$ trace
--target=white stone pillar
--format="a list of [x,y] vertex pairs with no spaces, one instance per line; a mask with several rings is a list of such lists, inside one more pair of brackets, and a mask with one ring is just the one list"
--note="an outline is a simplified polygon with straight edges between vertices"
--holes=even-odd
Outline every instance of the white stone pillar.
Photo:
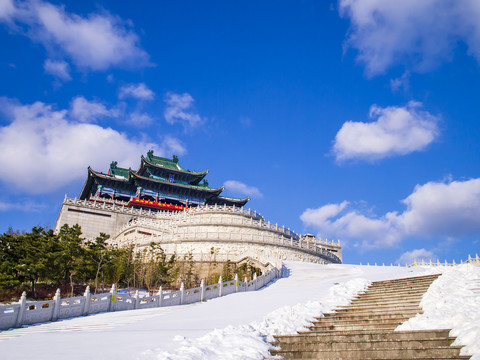
[[184,303],[184,299],[185,287],[183,282],[181,283],[180,292],[180,304],[183,304]]
[[110,300],[109,307],[108,311],[115,311],[116,292],[116,287],[114,283],[110,291]]
[[16,327],[20,327],[22,324],[23,326],[24,314],[26,306],[26,294],[25,290],[22,294],[20,299],[19,300],[20,307],[19,310],[18,317],[17,315]]
[[223,285],[222,276],[219,277],[219,283],[218,281],[219,287],[219,295],[217,296],[221,297],[222,295]]
[[202,302],[204,301],[205,293],[205,286],[204,279],[201,280],[200,289],[201,287],[200,294],[200,301]]
[[139,292],[140,291],[136,290],[134,297],[135,298],[134,309],[138,309],[140,304],[140,301]]
[[161,307],[162,306],[163,294],[162,287],[160,286],[158,291],[157,294],[159,297],[158,303],[158,307]]
[[83,315],[88,315],[90,306],[91,295],[90,288],[91,287],[87,286],[85,291],[84,294],[85,300],[84,304]]
[[60,307],[61,296],[60,293],[60,289],[58,288],[53,298],[54,302],[54,308],[52,313],[52,317],[51,321],[55,321],[58,319],[58,315]]
[[253,279],[254,283],[254,289],[257,290],[257,284],[258,280],[257,279],[257,275],[255,271]]

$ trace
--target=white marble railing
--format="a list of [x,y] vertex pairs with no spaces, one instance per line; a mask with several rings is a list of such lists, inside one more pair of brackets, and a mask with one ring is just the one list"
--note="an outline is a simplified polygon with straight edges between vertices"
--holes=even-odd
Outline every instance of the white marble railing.
[[221,276],[218,284],[206,285],[202,282],[200,286],[190,289],[184,289],[183,282],[179,291],[163,292],[161,287],[155,295],[140,298],[138,291],[132,296],[117,293],[114,285],[109,293],[91,294],[88,286],[84,296],[62,299],[58,289],[53,300],[41,301],[27,301],[25,291],[18,303],[0,305],[0,330],[8,329],[38,323],[93,314],[102,312],[130,310],[187,304],[196,302],[200,302],[237,292],[252,291],[262,288],[275,278],[280,277],[280,272],[276,267],[250,281],[240,281],[236,275],[235,280],[223,282]]
[[126,230],[135,226],[140,226],[149,228],[155,230],[166,230],[170,227],[176,227],[175,236],[182,233],[187,233],[184,229],[182,232],[182,228],[190,226],[205,225],[219,226],[223,225],[249,227],[256,228],[262,230],[266,229],[275,232],[284,237],[293,239],[295,243],[311,244],[311,246],[324,247],[324,246],[333,247],[340,247],[339,242],[317,239],[312,239],[301,238],[298,236],[292,237],[290,229],[285,229],[285,227],[281,227],[276,224],[265,223],[264,221],[257,221],[252,218],[234,217],[201,217],[189,216],[187,217],[179,218],[175,223],[167,224],[159,220],[148,218],[138,218],[132,219],[129,223],[125,225],[117,232],[117,236]]
[[126,202],[116,200],[116,201],[100,198],[93,198],[90,200],[80,200],[76,198],[73,199],[65,197],[63,204],[73,205],[78,206],[84,207],[92,209],[101,210],[114,211],[126,214],[149,217],[158,217],[159,215],[165,217],[173,217],[174,214],[170,212],[157,212],[149,210],[141,209],[136,209],[132,207],[128,207],[128,203]]
[[229,206],[223,205],[206,205],[190,208],[183,212],[187,214],[196,213],[212,213],[216,212],[221,213],[228,213],[239,214],[245,216],[251,217],[258,220],[264,220],[263,216],[256,211],[250,209],[246,209],[242,207]]
[[200,232],[182,231],[180,227],[176,232],[164,234],[165,233],[146,235],[133,235],[136,243],[146,245],[152,242],[164,243],[181,242],[205,242],[238,243],[250,243],[254,244],[279,246],[308,253],[317,256],[321,257],[333,263],[341,263],[340,258],[321,245],[312,241],[290,238],[275,234],[258,234],[238,233],[217,231],[215,232]]
[[178,212],[144,209],[138,209],[128,206],[129,203],[124,201],[107,199],[98,197],[92,197],[88,200],[82,200],[75,198],[69,198],[65,195],[64,204],[67,204],[86,207],[94,209],[114,211],[129,214],[145,216],[162,219],[167,218],[176,218],[194,213],[205,213],[214,212],[239,214],[245,216],[251,217],[258,220],[263,220],[263,218],[258,212],[249,209],[245,209],[242,207],[209,205],[194,207],[188,209],[184,211]]

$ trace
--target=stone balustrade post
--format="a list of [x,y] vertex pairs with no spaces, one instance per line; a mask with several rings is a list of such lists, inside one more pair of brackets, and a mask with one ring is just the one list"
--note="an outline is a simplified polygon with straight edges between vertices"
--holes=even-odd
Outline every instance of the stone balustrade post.
[[157,296],[159,296],[158,307],[161,307],[162,305],[163,295],[162,286],[160,286],[158,292],[157,291]]
[[235,274],[235,292],[238,292],[239,285],[239,281],[238,274]]
[[88,315],[90,306],[91,298],[90,286],[87,286],[85,291],[84,294],[85,300],[84,304],[83,315]]
[[204,279],[201,280],[200,289],[200,301],[203,302],[205,298],[205,284]]
[[180,292],[180,304],[183,304],[184,300],[185,287],[183,282],[181,283]]
[[220,276],[219,279],[218,283],[219,285],[219,295],[217,296],[221,297],[222,295],[223,285],[222,276]]
[[257,275],[255,271],[253,278],[254,284],[254,289],[257,290]]
[[138,309],[140,304],[140,301],[139,292],[140,291],[136,290],[134,297],[135,298],[134,309]]
[[25,290],[22,294],[20,299],[19,300],[20,307],[16,323],[16,327],[20,327],[23,323],[25,310],[26,306],[26,294]]
[[116,292],[116,287],[114,283],[110,291],[110,300],[109,307],[108,311],[115,311]]
[[57,288],[56,292],[53,298],[54,302],[54,307],[53,309],[51,321],[55,321],[58,320],[58,314],[59,312],[61,299],[60,290],[61,289]]

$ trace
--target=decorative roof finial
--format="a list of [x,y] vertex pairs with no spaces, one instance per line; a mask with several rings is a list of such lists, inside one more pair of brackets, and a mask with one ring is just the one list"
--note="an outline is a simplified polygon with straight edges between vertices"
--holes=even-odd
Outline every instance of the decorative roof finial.
[[154,150],[152,149],[148,151],[147,154],[147,158],[149,158],[149,159],[153,156],[154,152]]
[[176,155],[173,155],[172,159],[173,157],[173,162],[178,163],[179,160],[177,156]]
[[117,167],[118,162],[116,161],[112,161],[110,165],[110,169],[116,169]]

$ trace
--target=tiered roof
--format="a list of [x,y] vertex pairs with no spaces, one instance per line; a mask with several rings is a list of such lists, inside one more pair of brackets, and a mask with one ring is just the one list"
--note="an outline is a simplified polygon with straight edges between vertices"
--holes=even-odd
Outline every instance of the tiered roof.
[[148,192],[162,194],[162,196],[168,198],[168,194],[175,194],[173,198],[178,197],[185,200],[192,199],[192,203],[197,203],[244,206],[250,199],[249,197],[243,199],[228,197],[223,197],[219,194],[224,190],[224,186],[217,188],[210,188],[205,179],[202,184],[200,181],[208,174],[208,170],[198,172],[187,170],[181,167],[176,156],[171,159],[155,156],[153,155],[153,151],[149,151],[146,157],[142,156],[140,166],[137,171],[118,167],[115,161],[111,163],[107,174],[101,173],[88,168],[88,177],[79,199],[87,199],[99,189],[107,188],[119,195],[129,197],[135,197],[139,188],[144,189]]

